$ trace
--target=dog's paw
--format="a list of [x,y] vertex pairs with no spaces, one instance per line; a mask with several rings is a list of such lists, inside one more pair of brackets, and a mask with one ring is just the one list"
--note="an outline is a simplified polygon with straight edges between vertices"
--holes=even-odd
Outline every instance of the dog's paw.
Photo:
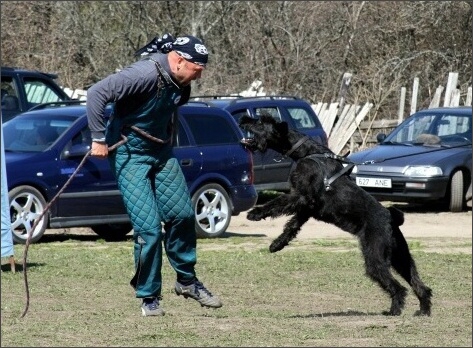
[[265,218],[262,208],[256,207],[249,211],[247,215],[247,219],[251,221],[259,221]]
[[272,253],[277,252],[283,249],[287,244],[280,243],[278,240],[276,240],[272,242],[269,247],[269,251]]

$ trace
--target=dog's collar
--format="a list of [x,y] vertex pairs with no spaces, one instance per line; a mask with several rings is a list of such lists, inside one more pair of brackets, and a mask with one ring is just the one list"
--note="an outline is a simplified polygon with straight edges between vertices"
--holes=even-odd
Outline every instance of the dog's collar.
[[309,136],[306,135],[300,139],[293,145],[291,149],[287,151],[284,155],[285,156],[289,157],[292,153],[306,141],[309,139]]

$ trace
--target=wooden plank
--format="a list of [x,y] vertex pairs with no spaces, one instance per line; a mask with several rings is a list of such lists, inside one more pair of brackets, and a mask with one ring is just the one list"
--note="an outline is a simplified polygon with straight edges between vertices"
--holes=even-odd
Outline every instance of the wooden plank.
[[330,139],[329,140],[329,147],[335,154],[339,154],[355,131],[360,123],[364,118],[370,109],[373,104],[367,103],[360,110],[360,105],[353,105],[347,113],[340,127],[340,134],[338,134],[336,138],[335,137],[330,145]]
[[340,110],[341,112],[345,104],[346,95],[352,78],[352,74],[348,72],[345,72],[342,78],[342,80],[339,92],[339,100]]
[[[338,134],[337,141],[334,146],[337,148],[341,146],[341,148],[343,148],[353,133],[350,129],[361,107],[360,105],[352,105],[348,110],[346,114],[346,116],[343,123],[338,131]],[[351,133],[350,132],[352,133],[347,136],[347,133]],[[341,151],[341,149],[337,152]]]
[[[394,128],[397,124],[397,120],[388,120],[385,119],[381,120],[377,120],[372,122],[371,127],[373,129],[392,128]],[[360,129],[368,129],[370,126],[370,121],[362,121],[359,126]]]
[[472,87],[470,86],[467,91],[467,95],[464,105],[467,106],[471,106],[472,104]]
[[450,105],[451,107],[455,107],[459,106],[460,100],[460,90],[458,89],[454,89],[451,94],[451,98]]
[[335,125],[331,131],[328,138],[329,146],[330,149],[330,144],[335,144],[340,136],[340,131],[346,127],[349,121],[346,121],[346,118],[349,117],[348,115],[355,106],[353,105],[346,105],[344,109],[340,115]]
[[318,102],[317,104],[312,104],[312,107],[315,112],[319,118],[320,111],[321,113],[321,108],[323,104],[322,102]]
[[322,124],[325,122],[326,117],[328,117],[327,113],[326,112],[327,103],[319,103],[318,106],[318,110],[316,110],[316,114],[317,114],[319,119]]
[[438,86],[434,95],[428,108],[434,108],[439,107],[440,103],[441,96],[444,89],[444,87],[442,86]]
[[[336,145],[331,149],[335,154],[339,154],[343,149],[361,122],[365,117],[368,113],[373,105],[372,103],[366,103],[359,112],[360,106],[357,106],[353,115],[355,116],[354,121],[352,117],[350,124],[345,128],[346,130],[342,136],[339,139]],[[350,120],[349,116],[353,113],[348,113],[346,119]]]
[[398,124],[400,124],[403,120],[404,109],[405,105],[406,89],[407,88],[403,87],[401,89],[401,93],[399,106],[398,117]]
[[417,100],[419,84],[419,78],[417,77],[414,78],[412,93],[411,100],[411,104],[410,115],[411,115],[417,111]]
[[330,134],[334,125],[335,120],[338,112],[338,103],[331,103],[327,112],[327,116],[325,119],[325,124],[323,125],[323,129],[324,129],[327,135],[328,138]]
[[456,89],[458,78],[458,73],[454,72],[450,72],[449,75],[447,83],[446,92],[445,90],[444,105],[442,105],[446,107],[450,106],[452,95],[453,90]]

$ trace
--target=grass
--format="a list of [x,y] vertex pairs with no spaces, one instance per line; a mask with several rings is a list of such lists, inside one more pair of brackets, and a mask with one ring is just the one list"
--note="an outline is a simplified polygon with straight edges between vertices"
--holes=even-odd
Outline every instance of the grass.
[[219,310],[202,308],[194,301],[178,297],[171,291],[176,276],[167,261],[163,266],[163,306],[167,312],[164,317],[141,317],[140,304],[129,284],[133,272],[132,241],[108,243],[97,241],[67,239],[61,242],[38,243],[31,246],[28,255],[28,278],[31,298],[29,311],[24,318],[20,318],[25,305],[25,289],[21,266],[23,247],[18,245],[15,250],[19,271],[11,274],[8,264],[2,264],[1,285],[1,347],[78,346],[87,347],[110,346],[124,347],[161,346],[256,346],[366,346],[403,347],[420,346],[445,347],[472,346],[472,254],[424,251],[422,242],[414,242],[415,248],[412,252],[424,281],[434,290],[432,317],[417,317],[413,314],[418,308],[418,301],[410,290],[404,312],[399,317],[387,317],[380,314],[389,307],[389,298],[364,275],[362,260],[355,242],[349,239],[296,241],[281,252],[273,254],[268,253],[269,241],[264,237],[232,237],[199,241],[197,273],[201,280],[225,303]]

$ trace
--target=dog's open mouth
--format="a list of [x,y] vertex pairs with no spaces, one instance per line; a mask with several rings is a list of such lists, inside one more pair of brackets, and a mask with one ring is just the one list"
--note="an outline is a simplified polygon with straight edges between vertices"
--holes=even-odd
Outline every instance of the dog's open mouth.
[[256,148],[256,143],[254,139],[252,138],[242,138],[240,142],[244,147],[252,151],[255,151],[257,147]]

